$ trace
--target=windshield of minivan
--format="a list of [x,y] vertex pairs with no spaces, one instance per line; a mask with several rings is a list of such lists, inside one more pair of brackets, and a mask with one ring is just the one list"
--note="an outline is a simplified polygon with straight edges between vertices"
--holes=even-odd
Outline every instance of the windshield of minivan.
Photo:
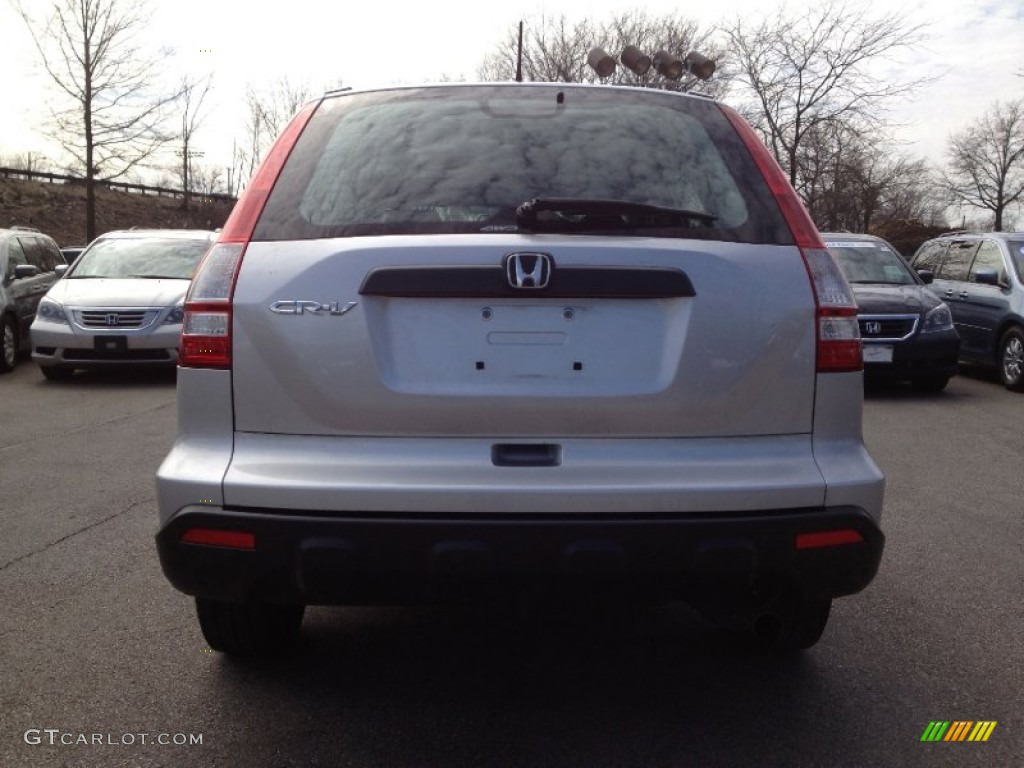
[[860,283],[906,285],[915,284],[917,281],[903,258],[885,243],[871,240],[826,241],[826,245],[835,258],[849,283]]
[[82,254],[68,275],[68,279],[131,278],[158,279],[190,279],[199,261],[211,244],[207,239],[198,240],[162,238],[117,238],[97,241]]

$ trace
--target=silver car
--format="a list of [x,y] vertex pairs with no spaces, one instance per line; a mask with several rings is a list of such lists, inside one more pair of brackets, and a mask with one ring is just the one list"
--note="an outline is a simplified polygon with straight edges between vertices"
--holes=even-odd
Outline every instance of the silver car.
[[198,230],[133,230],[108,233],[96,239],[77,259],[65,275],[41,300],[31,329],[32,357],[48,379],[65,379],[77,369],[130,364],[176,364],[185,295],[196,266],[215,238],[215,233]]
[[823,634],[833,598],[863,590],[877,570],[885,540],[880,529],[884,479],[861,440],[862,354],[854,295],[775,161],[736,112],[707,98],[646,89],[558,84],[460,84],[330,94],[303,109],[280,138],[201,265],[186,300],[178,378],[179,435],[158,472],[159,556],[170,583],[196,599],[199,622],[210,647],[236,655],[276,650],[297,637],[305,605],[493,599],[497,594],[639,597],[688,600],[710,618],[786,648],[807,648]]

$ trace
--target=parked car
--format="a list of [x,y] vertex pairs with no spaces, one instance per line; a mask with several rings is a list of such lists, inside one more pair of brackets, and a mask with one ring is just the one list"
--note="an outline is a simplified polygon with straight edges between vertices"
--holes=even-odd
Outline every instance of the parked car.
[[199,624],[211,648],[238,655],[279,649],[298,636],[305,605],[492,599],[500,593],[629,595],[689,601],[713,620],[744,628],[783,648],[807,648],[822,636],[833,599],[862,590],[876,573],[885,540],[880,529],[884,479],[861,440],[862,353],[853,294],[778,165],[737,112],[706,97],[623,87],[513,83],[440,85],[330,94],[303,108],[276,143],[199,269],[186,299],[178,377],[179,435],[158,472],[159,556],[170,583],[196,599]]
[[10,371],[17,365],[23,350],[28,348],[30,327],[41,297],[59,278],[58,267],[66,263],[53,239],[30,227],[16,226],[8,229],[0,229],[0,335],[2,339],[2,353],[0,357],[0,373]]
[[910,381],[916,388],[927,391],[941,391],[956,372],[959,337],[954,327],[949,307],[932,292],[892,245],[881,238],[869,235],[842,233],[823,233],[822,237],[851,285],[858,305],[858,319],[864,352],[865,375]]
[[931,282],[932,289],[948,303],[961,341],[959,357],[962,362],[996,369],[1004,386],[1015,391],[1024,391],[1024,233],[977,233],[957,232],[935,238],[922,244],[912,259],[912,267]]
[[93,241],[56,285],[40,301],[37,316],[31,327],[32,357],[47,379],[67,379],[78,369],[130,364],[176,364],[185,293],[200,258],[209,248],[216,234],[199,230],[132,230],[107,233]]

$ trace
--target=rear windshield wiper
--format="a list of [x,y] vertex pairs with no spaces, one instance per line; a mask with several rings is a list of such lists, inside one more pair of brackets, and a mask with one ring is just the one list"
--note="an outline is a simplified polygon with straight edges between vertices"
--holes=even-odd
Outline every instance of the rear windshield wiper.
[[587,198],[535,198],[520,205],[516,210],[516,222],[519,227],[526,230],[565,231],[585,231],[599,229],[629,229],[643,227],[696,227],[713,225],[717,217],[707,212],[659,206],[622,200]]

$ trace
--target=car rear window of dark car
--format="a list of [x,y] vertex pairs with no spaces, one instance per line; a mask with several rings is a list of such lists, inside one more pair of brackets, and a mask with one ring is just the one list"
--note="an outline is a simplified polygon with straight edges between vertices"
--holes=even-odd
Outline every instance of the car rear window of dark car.
[[[792,237],[771,194],[740,138],[713,101],[660,92],[593,87],[491,85],[400,89],[329,97],[318,107],[283,168],[254,233],[256,241],[395,234],[516,232],[515,208],[533,198],[612,199],[704,213],[715,218],[711,223],[649,226],[636,233],[648,236],[697,237],[746,242],[792,243]],[[600,234],[621,234],[607,229]]]

